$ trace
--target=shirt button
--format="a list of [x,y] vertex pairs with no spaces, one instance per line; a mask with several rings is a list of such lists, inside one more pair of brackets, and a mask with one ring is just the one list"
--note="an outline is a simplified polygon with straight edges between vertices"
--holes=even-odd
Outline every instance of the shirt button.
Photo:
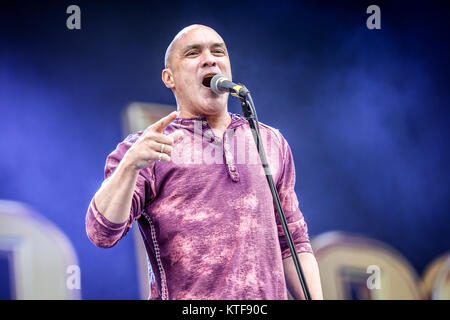
[[205,128],[208,124],[207,121],[203,121],[202,124]]

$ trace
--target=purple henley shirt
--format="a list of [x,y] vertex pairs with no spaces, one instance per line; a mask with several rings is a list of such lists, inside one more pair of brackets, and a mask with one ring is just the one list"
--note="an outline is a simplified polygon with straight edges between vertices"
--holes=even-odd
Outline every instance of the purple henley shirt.
[[[136,220],[139,227],[147,252],[150,286],[150,299],[206,299],[223,300],[246,299],[288,299],[282,261],[291,255],[278,215],[274,206],[270,189],[253,138],[249,124],[242,116],[230,113],[232,120],[222,138],[215,137],[205,118],[178,118],[168,126],[164,133],[168,134],[179,129],[184,130],[184,136],[174,144],[171,162],[154,162],[147,168],[140,170],[133,197],[129,221],[122,224],[111,223],[99,212],[94,201],[90,203],[86,216],[86,228],[88,237],[95,245],[106,248],[114,246],[130,229]],[[290,229],[298,252],[312,252],[309,240],[307,227],[294,190],[295,180],[295,168],[290,147],[279,131],[264,124],[260,124],[262,139],[273,176]],[[106,159],[105,179],[111,176],[126,152],[142,133],[142,131],[128,136]]]

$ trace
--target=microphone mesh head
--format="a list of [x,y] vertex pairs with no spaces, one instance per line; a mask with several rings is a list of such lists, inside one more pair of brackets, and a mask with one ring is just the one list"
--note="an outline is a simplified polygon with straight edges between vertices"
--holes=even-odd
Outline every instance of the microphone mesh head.
[[220,90],[218,87],[218,84],[221,79],[227,80],[227,77],[221,74],[217,74],[211,79],[210,86],[211,89],[214,93],[219,94],[224,94],[225,92]]

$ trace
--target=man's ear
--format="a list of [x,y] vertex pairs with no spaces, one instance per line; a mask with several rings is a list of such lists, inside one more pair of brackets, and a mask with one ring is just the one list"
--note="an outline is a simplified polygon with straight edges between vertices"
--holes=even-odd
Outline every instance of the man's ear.
[[167,88],[173,89],[175,86],[175,85],[172,72],[170,69],[167,68],[162,71],[162,80]]

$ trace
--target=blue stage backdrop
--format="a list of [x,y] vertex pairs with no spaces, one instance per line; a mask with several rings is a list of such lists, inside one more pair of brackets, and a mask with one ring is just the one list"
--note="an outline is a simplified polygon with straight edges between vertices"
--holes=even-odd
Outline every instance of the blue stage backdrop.
[[[138,299],[139,293],[134,242],[131,233],[114,248],[100,249],[91,244],[85,233],[85,213],[91,198],[102,182],[105,158],[122,139],[121,114],[128,103],[134,101],[176,104],[172,94],[160,81],[165,49],[177,31],[188,24],[199,23],[213,27],[222,35],[229,49],[234,80],[245,83],[252,91],[260,121],[280,129],[291,145],[297,170],[296,190],[312,237],[327,231],[338,230],[360,233],[390,244],[406,257],[420,274],[429,262],[450,248],[449,198],[449,43],[447,37],[450,21],[446,2],[377,2],[381,9],[381,30],[368,30],[366,9],[373,1],[307,1],[241,2],[226,6],[221,2],[168,1],[157,3],[134,1],[75,1],[37,2],[9,1],[0,5],[0,198],[24,202],[52,221],[68,235],[79,255],[82,279],[82,298],[87,299]],[[71,3],[81,7],[81,30],[68,30],[66,9]],[[230,112],[241,112],[239,102],[229,99]]]

